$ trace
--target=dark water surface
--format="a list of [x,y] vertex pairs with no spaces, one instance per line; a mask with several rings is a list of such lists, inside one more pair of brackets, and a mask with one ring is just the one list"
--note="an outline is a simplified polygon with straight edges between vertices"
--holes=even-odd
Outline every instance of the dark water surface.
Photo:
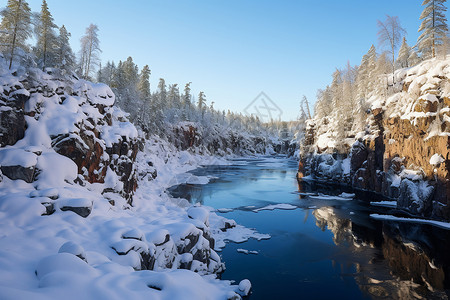
[[[350,201],[311,199],[306,193],[318,193],[337,195],[344,191],[327,186],[303,183],[299,184],[295,178],[297,163],[283,158],[265,157],[266,158],[233,160],[232,165],[200,168],[192,172],[196,175],[208,175],[216,178],[206,185],[180,185],[169,190],[173,196],[189,199],[192,203],[199,202],[217,209],[230,207],[233,211],[221,214],[243,225],[271,235],[269,240],[257,241],[253,239],[241,244],[229,243],[221,253],[227,269],[221,278],[233,280],[250,279],[253,286],[252,299],[448,299],[450,283],[450,231],[426,225],[377,221],[369,217],[370,213],[390,214],[390,209],[371,206],[369,195],[359,195]],[[286,203],[299,207],[294,210],[277,210],[253,212],[253,209],[281,203]],[[256,255],[239,253],[236,249],[242,249],[258,251]]]

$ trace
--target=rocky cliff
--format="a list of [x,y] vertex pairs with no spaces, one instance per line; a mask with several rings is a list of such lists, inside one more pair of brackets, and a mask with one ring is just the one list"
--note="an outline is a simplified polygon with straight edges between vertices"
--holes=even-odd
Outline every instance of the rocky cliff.
[[305,139],[302,146],[299,169],[299,178],[307,176],[311,178],[349,185],[355,188],[373,191],[383,196],[397,201],[397,208],[405,212],[424,217],[450,220],[450,159],[449,155],[450,137],[450,59],[445,60],[428,60],[412,68],[396,71],[394,83],[390,83],[388,89],[390,96],[372,95],[368,102],[369,108],[366,113],[365,131],[355,135],[345,137],[345,150],[334,148],[337,133],[331,128],[324,128],[327,121],[314,119],[309,121]]
[[[49,147],[57,153],[69,158],[76,164],[78,175],[75,181],[80,184],[91,183],[105,183],[105,179],[111,181],[105,185],[104,193],[115,190],[127,199],[128,203],[132,203],[132,196],[137,186],[137,179],[133,164],[137,155],[139,141],[136,128],[126,119],[126,115],[113,106],[115,98],[109,87],[102,84],[95,84],[72,77],[64,77],[53,73],[53,69],[44,74],[38,70],[29,70],[20,76],[11,76],[4,71],[0,88],[0,151],[11,153],[10,157],[4,154],[0,163],[3,175],[11,179],[22,179],[29,183],[34,182],[42,171],[39,167],[39,156]],[[20,160],[10,159],[12,155],[20,150],[27,153],[29,165],[20,164]]]
[[[96,252],[108,255],[110,259],[122,265],[131,266],[134,270],[187,269],[202,273],[219,273],[224,266],[214,249],[215,244],[208,222],[209,210],[199,207],[192,207],[187,211],[181,208],[171,208],[178,213],[172,218],[159,211],[152,214],[155,219],[165,220],[160,224],[141,222],[139,214],[123,222],[119,220],[130,214],[126,211],[135,209],[133,196],[137,188],[138,178],[148,177],[150,181],[158,175],[151,162],[139,165],[135,160],[144,143],[134,125],[128,121],[126,113],[114,106],[115,96],[108,86],[79,79],[74,76],[62,76],[57,70],[19,69],[11,74],[7,68],[1,67],[0,75],[0,209],[11,221],[11,230],[21,224],[41,224],[39,230],[59,238],[49,241],[53,252],[55,243],[62,248],[58,252],[74,254],[88,263],[82,247],[96,240]],[[59,221],[70,216],[82,219],[69,224]],[[75,232],[79,230],[90,232],[86,236]],[[145,205],[154,205],[151,199]],[[39,253],[48,251],[46,246]],[[40,243],[31,239],[30,243]],[[62,240],[67,242],[61,246]]]

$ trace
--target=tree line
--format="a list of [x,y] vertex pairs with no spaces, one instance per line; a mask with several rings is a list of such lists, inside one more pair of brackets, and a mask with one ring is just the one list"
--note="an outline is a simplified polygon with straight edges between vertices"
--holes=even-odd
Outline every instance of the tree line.
[[[38,67],[44,70],[48,68],[57,68],[63,70],[63,74],[67,74],[88,80],[106,83],[112,88],[116,96],[116,104],[130,114],[130,120],[140,127],[147,133],[154,133],[164,136],[170,136],[173,132],[172,124],[177,124],[181,122],[194,122],[200,125],[205,133],[212,131],[212,127],[217,126],[231,130],[243,131],[257,135],[276,135],[288,125],[274,120],[268,124],[264,124],[254,115],[248,116],[228,111],[221,111],[214,108],[214,102],[207,103],[206,96],[202,90],[198,95],[193,95],[191,91],[191,81],[181,87],[176,83],[168,84],[160,77],[157,89],[151,90],[150,82],[151,70],[147,64],[141,70],[133,61],[131,56],[124,61],[114,62],[107,62],[103,67],[100,62],[100,56],[101,52],[98,25],[91,24],[87,27],[85,33],[80,40],[80,50],[78,55],[74,55],[69,42],[70,34],[64,26],[58,27],[55,23],[46,1],[42,0],[41,11],[37,13],[32,13],[26,0],[8,0],[7,5],[0,13],[2,17],[0,25],[0,49],[4,58],[8,60],[10,70],[14,61],[26,66]],[[26,42],[34,35],[36,44],[31,46]]]
[[366,122],[366,112],[369,107],[367,101],[373,95],[386,98],[395,92],[399,87],[395,81],[394,73],[397,69],[411,67],[427,59],[440,57],[445,58],[450,49],[447,22],[445,15],[447,9],[445,5],[446,0],[425,0],[422,4],[424,8],[420,16],[421,23],[418,30],[420,34],[415,45],[409,46],[405,37],[406,31],[401,25],[398,17],[387,15],[385,21],[377,21],[379,45],[384,51],[378,54],[374,44],[362,58],[360,65],[352,66],[348,61],[345,68],[335,70],[332,75],[332,83],[325,88],[318,90],[314,118],[319,122],[316,126],[328,125],[328,122],[335,122],[331,128],[335,129],[336,134],[337,148],[343,147],[343,139],[365,130]]

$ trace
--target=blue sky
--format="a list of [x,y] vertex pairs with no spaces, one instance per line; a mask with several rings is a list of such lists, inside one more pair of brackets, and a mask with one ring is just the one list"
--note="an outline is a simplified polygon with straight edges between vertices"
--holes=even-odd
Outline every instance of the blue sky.
[[[386,14],[399,17],[402,25],[408,32],[407,38],[410,45],[415,44],[417,39],[422,0],[358,0],[246,1],[238,0],[216,1],[154,1],[136,0],[132,1],[104,0],[46,0],[58,26],[64,24],[72,34],[71,43],[76,52],[79,48],[79,40],[90,23],[98,24],[102,51],[102,62],[113,60],[117,62],[131,56],[141,69],[147,63],[152,71],[152,89],[156,89],[158,78],[165,78],[167,83],[177,83],[182,87],[191,80],[193,92],[205,91],[208,103],[214,100],[216,108],[241,112],[263,90],[283,111],[282,120],[291,120],[297,118],[299,102],[303,93],[313,103],[317,89],[325,87],[331,80],[331,74],[336,67],[344,67],[349,59],[352,65],[358,64],[373,42],[378,50],[376,19],[384,20]],[[32,11],[40,11],[41,0],[29,0]]]

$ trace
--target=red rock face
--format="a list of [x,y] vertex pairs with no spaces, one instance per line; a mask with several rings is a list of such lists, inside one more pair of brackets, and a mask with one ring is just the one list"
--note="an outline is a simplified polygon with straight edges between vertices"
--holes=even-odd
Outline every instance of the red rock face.
[[[367,124],[370,128],[370,134],[359,141],[355,141],[352,148],[344,154],[350,157],[350,181],[346,181],[344,176],[336,176],[328,178],[357,188],[373,191],[387,197],[398,200],[398,208],[426,217],[450,220],[450,100],[446,95],[449,89],[448,66],[448,62],[428,61],[420,68],[414,69],[404,77],[402,91],[390,100],[385,100],[383,105],[372,110],[367,116]],[[325,151],[329,153],[337,153],[339,149],[319,149],[317,145],[313,127],[309,127],[306,132],[306,136],[302,146],[301,164],[299,166],[299,178],[305,175],[313,174],[318,177],[322,176],[314,162],[318,160],[315,156],[320,155]],[[419,179],[409,178],[402,171],[414,172],[427,183],[429,188],[428,192],[413,193],[419,183]],[[438,155],[443,161],[439,163],[432,163],[433,155]],[[399,178],[397,183],[393,185],[393,178]],[[419,196],[420,206],[415,202]],[[434,75],[440,73],[448,75]],[[431,71],[427,72],[428,66]]]

